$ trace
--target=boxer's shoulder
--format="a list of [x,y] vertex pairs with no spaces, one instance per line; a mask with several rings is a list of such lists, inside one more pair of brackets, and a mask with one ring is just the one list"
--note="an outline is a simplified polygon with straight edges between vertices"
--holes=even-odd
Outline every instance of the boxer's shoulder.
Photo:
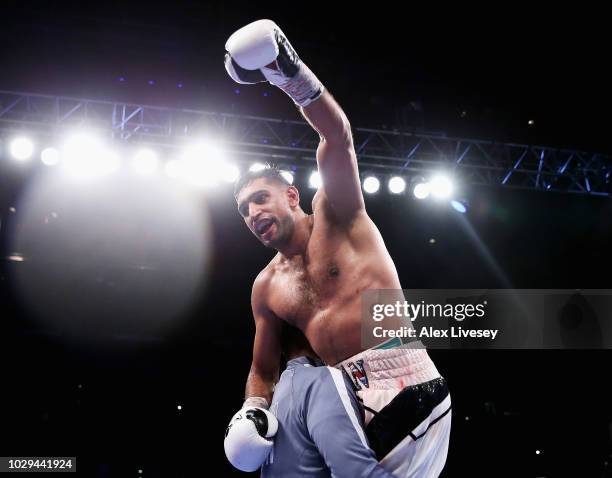
[[268,308],[273,293],[274,286],[272,286],[273,279],[276,274],[280,261],[280,252],[261,270],[253,282],[251,299],[253,304],[258,304],[259,306]]
[[274,257],[258,274],[255,279],[253,283],[253,290],[257,289],[258,291],[262,292],[267,289],[276,273],[277,268],[281,262],[281,256],[278,252]]
[[264,307],[267,305],[269,293],[269,286],[273,275],[273,271],[268,264],[263,270],[261,270],[253,282],[251,297],[252,305],[258,308]]

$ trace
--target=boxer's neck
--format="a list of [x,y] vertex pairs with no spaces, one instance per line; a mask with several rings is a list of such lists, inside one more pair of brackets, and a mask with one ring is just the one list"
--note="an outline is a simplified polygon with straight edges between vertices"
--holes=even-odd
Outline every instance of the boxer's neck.
[[287,244],[277,248],[278,252],[283,256],[283,259],[290,260],[297,256],[302,256],[305,254],[312,231],[313,217],[300,210],[295,213],[295,226],[291,237]]

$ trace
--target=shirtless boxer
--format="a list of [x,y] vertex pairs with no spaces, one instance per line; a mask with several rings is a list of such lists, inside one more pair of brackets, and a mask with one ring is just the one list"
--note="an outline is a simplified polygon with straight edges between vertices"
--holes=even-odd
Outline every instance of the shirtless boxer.
[[[259,20],[233,33],[226,44],[225,66],[231,77],[239,83],[270,82],[288,94],[320,137],[317,153],[317,162],[322,184],[312,202],[313,215],[301,210],[299,191],[273,169],[247,173],[236,182],[235,195],[239,211],[247,226],[262,243],[279,252],[255,279],[251,299],[256,328],[251,369],[247,379],[245,408],[267,413],[279,372],[281,323],[285,321],[302,331],[319,357],[327,364],[333,364],[349,376],[368,413],[366,432],[377,457],[386,469],[397,476],[436,477],[445,464],[450,433],[450,397],[446,383],[423,348],[407,348],[391,340],[364,351],[362,346],[361,295],[365,290],[401,289],[395,266],[375,225],[366,213],[349,122],[341,108],[313,73],[299,58],[278,26],[269,20]],[[270,447],[274,429],[261,434]]]

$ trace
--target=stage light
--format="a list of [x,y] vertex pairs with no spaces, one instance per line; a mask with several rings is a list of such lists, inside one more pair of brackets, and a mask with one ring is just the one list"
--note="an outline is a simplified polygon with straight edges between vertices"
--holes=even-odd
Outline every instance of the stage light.
[[414,186],[413,192],[414,196],[418,199],[424,199],[428,197],[430,193],[430,184],[428,183],[419,183]]
[[121,165],[121,161],[118,153],[108,149],[104,149],[101,153],[98,168],[99,174],[103,175],[110,174],[118,170]]
[[266,169],[266,165],[265,165],[261,163],[254,163],[249,167],[249,171],[252,172],[258,172],[263,170]]
[[229,182],[227,183],[232,183],[236,181],[240,175],[240,171],[238,167],[233,164],[225,163],[222,167],[221,175],[224,181]]
[[181,159],[182,165],[182,179],[194,185],[208,187],[217,185],[221,179],[232,176],[235,171],[232,171],[227,168],[228,163],[225,160],[220,149],[214,144],[207,142],[199,142],[188,147],[183,154]]
[[68,138],[63,147],[63,153],[65,166],[70,169],[76,167],[76,164],[86,162],[88,157],[99,152],[101,147],[99,140],[85,133],[79,133]]
[[164,166],[164,172],[169,178],[174,179],[179,178],[182,174],[182,165],[181,161],[177,160],[171,160],[166,162]]
[[313,171],[309,179],[309,184],[310,188],[312,188],[316,189],[320,188],[322,183],[320,175],[318,171]]
[[289,182],[289,184],[293,184],[294,180],[294,177],[292,173],[288,171],[284,170],[283,169],[280,173],[283,178]]
[[460,213],[465,214],[467,211],[467,207],[465,203],[461,201],[455,200],[451,200],[450,203],[454,210],[455,210]]
[[33,153],[34,148],[34,144],[28,138],[22,137],[17,137],[11,141],[9,149],[11,154],[13,158],[19,161],[24,161],[30,159]]
[[135,155],[132,162],[132,168],[137,174],[142,175],[152,175],[157,171],[159,166],[159,162],[157,154],[153,151],[147,148],[145,148],[138,151]]
[[10,255],[5,257],[6,260],[14,262],[24,262],[25,260],[25,258],[19,253],[14,253]]
[[120,160],[118,155],[104,146],[98,137],[86,133],[80,133],[72,136],[65,142],[62,154],[62,163],[67,172],[73,176],[80,178],[88,178],[110,174],[118,169],[120,165]]
[[52,147],[49,147],[44,149],[41,153],[41,162],[47,166],[52,166],[58,164],[60,161],[60,153],[57,149]]
[[388,185],[389,191],[393,194],[401,194],[405,189],[406,185],[405,181],[402,177],[396,176],[394,176],[389,180]]
[[431,192],[434,197],[441,199],[448,198],[452,193],[453,187],[452,183],[449,178],[443,175],[438,175],[433,178],[430,182]]
[[366,193],[371,194],[375,193],[379,190],[380,186],[380,182],[376,177],[372,176],[367,176],[369,177],[366,177],[363,183],[363,188]]

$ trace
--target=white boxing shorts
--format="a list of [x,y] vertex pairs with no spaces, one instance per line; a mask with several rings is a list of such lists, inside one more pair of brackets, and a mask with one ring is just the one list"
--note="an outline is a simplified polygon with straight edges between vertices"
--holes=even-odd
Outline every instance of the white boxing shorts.
[[418,348],[402,345],[399,341],[391,340],[375,348],[364,351],[336,365],[348,375],[365,410],[365,431],[371,447],[386,470],[399,477],[435,478],[441,473],[446,461],[448,450],[452,415],[450,394],[445,379],[441,376],[421,343],[416,341]]

